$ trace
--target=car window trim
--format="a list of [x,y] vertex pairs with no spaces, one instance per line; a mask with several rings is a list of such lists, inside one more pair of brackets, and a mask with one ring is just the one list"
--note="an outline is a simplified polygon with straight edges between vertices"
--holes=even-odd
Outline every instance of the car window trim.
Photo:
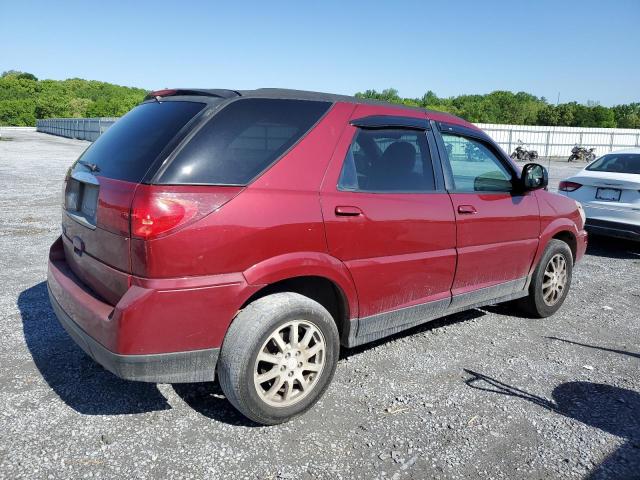
[[[494,141],[483,132],[458,125],[441,122],[436,122],[432,120],[433,130],[435,137],[440,160],[440,165],[443,170],[443,174],[446,190],[451,193],[500,194],[519,194],[517,184],[519,177],[518,173],[502,151],[497,146]],[[511,173],[513,187],[510,191],[503,190],[489,191],[465,191],[456,189],[452,170],[442,135],[443,133],[447,133],[481,142],[489,149],[504,168]]]
[[[348,148],[340,165],[336,182],[336,191],[342,192],[376,194],[423,194],[446,193],[445,184],[440,166],[436,167],[436,162],[440,163],[437,157],[437,148],[430,128],[417,128],[390,126],[369,128],[367,127],[359,127],[350,120],[349,124],[355,128],[350,138]],[[356,137],[360,130],[380,130],[382,129],[398,129],[418,132],[424,134],[427,141],[428,148],[431,159],[431,168],[434,180],[434,188],[427,190],[379,190],[349,189],[340,187],[340,180],[348,152],[351,148]],[[413,118],[411,117],[398,117],[387,115],[375,115],[361,118],[383,117],[387,118]],[[424,122],[429,126],[428,120]],[[414,120],[422,120],[418,118]]]

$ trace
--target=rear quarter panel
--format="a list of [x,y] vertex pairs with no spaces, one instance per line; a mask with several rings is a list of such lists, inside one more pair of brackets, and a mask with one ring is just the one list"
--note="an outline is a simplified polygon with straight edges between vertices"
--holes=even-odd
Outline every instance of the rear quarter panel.
[[149,241],[132,240],[132,263],[143,270],[133,272],[141,277],[162,278],[242,272],[268,259],[296,252],[326,252],[327,248],[319,199],[319,187],[336,143],[353,109],[352,105],[336,103],[325,116],[296,146],[233,199],[216,211],[199,221],[168,236]]

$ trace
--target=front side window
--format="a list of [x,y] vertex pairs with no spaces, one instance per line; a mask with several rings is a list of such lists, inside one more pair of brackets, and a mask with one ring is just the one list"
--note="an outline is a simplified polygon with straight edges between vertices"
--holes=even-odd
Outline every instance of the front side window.
[[435,188],[433,170],[425,132],[420,130],[394,129],[358,129],[345,158],[338,185],[339,190],[371,192],[414,192],[433,191]]
[[513,186],[512,174],[483,142],[470,138],[449,134],[442,134],[442,137],[451,169],[454,185],[454,190],[458,192],[475,192],[479,191],[492,192],[508,192],[512,190]]
[[257,99],[235,100],[210,119],[179,153],[160,176],[159,183],[172,184],[247,185],[277,160],[305,134],[322,116],[332,104],[328,102],[282,99]]

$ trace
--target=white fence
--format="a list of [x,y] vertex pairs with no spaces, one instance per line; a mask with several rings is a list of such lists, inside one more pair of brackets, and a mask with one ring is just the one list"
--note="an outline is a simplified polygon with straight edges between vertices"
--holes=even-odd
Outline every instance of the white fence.
[[[526,144],[528,149],[537,150],[541,157],[568,157],[572,147],[576,144],[589,148],[596,147],[595,151],[598,156],[616,149],[636,147],[640,147],[640,129],[610,129],[567,127],[539,126],[505,125],[497,124],[475,124],[481,128],[509,154],[517,147],[519,140]],[[103,117],[101,118],[71,119],[62,118],[37,120],[37,131],[72,138],[94,141],[118,119]]]
[[514,152],[519,140],[526,144],[527,149],[537,150],[541,157],[568,157],[573,146],[577,144],[587,148],[595,147],[595,152],[598,156],[616,149],[640,147],[640,129],[623,129],[613,128],[609,129],[595,128],[536,126],[489,124],[474,124],[482,129],[508,153]]
[[41,119],[37,120],[36,131],[70,138],[94,141],[118,119],[117,117],[103,117],[99,118],[63,118]]

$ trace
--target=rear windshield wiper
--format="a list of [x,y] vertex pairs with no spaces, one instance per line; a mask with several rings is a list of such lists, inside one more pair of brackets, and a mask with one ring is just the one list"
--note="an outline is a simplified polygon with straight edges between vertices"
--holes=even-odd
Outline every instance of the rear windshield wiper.
[[86,167],[92,172],[99,172],[100,170],[99,166],[93,163],[92,163],[85,161],[80,160],[80,161],[76,162]]

